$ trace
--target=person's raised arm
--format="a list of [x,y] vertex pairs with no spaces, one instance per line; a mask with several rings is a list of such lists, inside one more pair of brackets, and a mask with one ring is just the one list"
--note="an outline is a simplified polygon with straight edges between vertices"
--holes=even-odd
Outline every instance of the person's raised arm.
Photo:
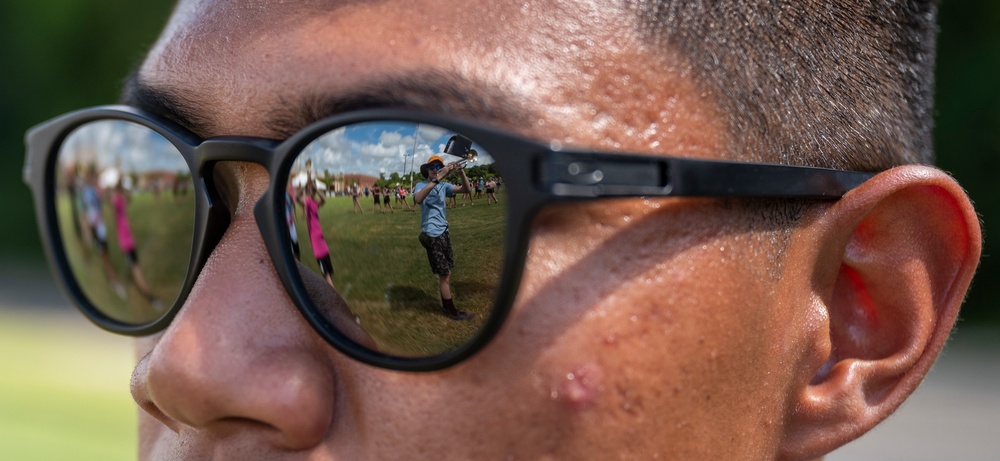
[[424,184],[426,185],[414,194],[414,200],[417,205],[421,204],[434,188],[438,185],[439,181],[437,178],[431,178]]
[[462,193],[469,193],[473,190],[464,168],[459,167],[459,173],[461,178],[462,184],[461,186],[453,190],[453,193],[457,194]]
[[460,174],[462,184],[452,189],[452,194],[469,193],[472,189],[472,188],[463,167],[463,162],[455,162],[446,166],[438,173],[438,177],[448,177],[456,168]]

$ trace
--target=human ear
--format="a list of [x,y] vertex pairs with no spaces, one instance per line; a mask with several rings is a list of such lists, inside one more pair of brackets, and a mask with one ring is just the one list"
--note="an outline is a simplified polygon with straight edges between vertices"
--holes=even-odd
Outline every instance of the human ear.
[[808,342],[813,350],[803,353],[801,374],[788,403],[780,459],[795,460],[818,457],[864,434],[897,409],[923,379],[947,340],[980,258],[981,234],[978,217],[964,191],[948,174],[929,166],[907,165],[880,173],[825,210],[810,226],[812,247],[811,294],[824,325],[809,332]]

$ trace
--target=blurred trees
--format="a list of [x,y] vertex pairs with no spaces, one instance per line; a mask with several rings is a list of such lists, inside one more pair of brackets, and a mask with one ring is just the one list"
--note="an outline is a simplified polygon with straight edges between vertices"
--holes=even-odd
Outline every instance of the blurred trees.
[[991,183],[998,180],[1000,172],[1000,26],[1000,2],[979,0],[967,1],[944,1],[941,7],[938,65],[935,144],[940,168],[952,173],[967,190],[982,217],[985,242],[981,265],[962,315],[967,321],[987,321],[1000,324],[1000,311],[995,300],[1000,298],[1000,263],[993,255],[1000,255],[1000,241],[995,234],[1000,225],[1000,191],[992,189]]
[[[124,77],[136,66],[163,26],[173,2],[166,0],[121,1],[113,0],[10,0],[0,2],[0,173],[0,264],[13,260],[40,261],[40,250],[29,195],[20,178],[24,151],[22,141],[24,131],[32,125],[73,109],[115,102]],[[1000,221],[1000,194],[989,185],[1000,170],[1000,29],[1000,2],[985,0],[945,1],[941,7],[941,30],[938,59],[938,90],[936,142],[940,167],[953,173],[968,190],[983,218],[987,238],[982,265],[963,315],[968,320],[1000,323],[1000,313],[991,300],[1000,298],[1000,264],[991,255],[1000,254],[1000,240],[991,238]]]
[[0,132],[0,195],[0,261],[5,262],[11,259],[39,261],[40,248],[29,194],[21,179],[24,152],[23,135],[27,128],[62,113],[89,106],[114,103],[124,79],[152,44],[168,15],[173,1],[151,0],[124,2],[116,0],[6,0],[0,3]]

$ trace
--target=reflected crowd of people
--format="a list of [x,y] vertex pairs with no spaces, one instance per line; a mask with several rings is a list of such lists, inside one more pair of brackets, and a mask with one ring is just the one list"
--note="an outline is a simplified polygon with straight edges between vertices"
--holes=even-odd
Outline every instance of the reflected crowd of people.
[[[292,250],[297,260],[302,261],[298,243],[304,238],[310,245],[317,265],[312,269],[324,279],[330,287],[335,287],[334,280],[335,268],[331,259],[331,242],[337,242],[331,218],[327,211],[320,219],[320,209],[327,205],[328,198],[351,197],[351,214],[377,213],[390,215],[396,212],[421,212],[421,208],[428,205],[419,201],[417,193],[422,185],[427,185],[427,177],[412,176],[413,182],[409,184],[405,182],[410,176],[394,173],[393,178],[401,178],[397,183],[358,174],[341,175],[332,177],[327,173],[320,174],[313,166],[312,160],[306,158],[303,167],[291,172],[285,196],[285,213]],[[460,194],[463,198],[461,206],[475,206],[476,199],[485,199],[487,205],[500,204],[496,194],[503,188],[503,180],[496,176],[478,176],[471,180],[466,177],[467,187],[463,187],[462,180],[465,176],[464,161],[447,169],[451,174],[440,179],[437,183],[446,186],[441,190],[449,190],[447,197],[442,193],[441,203],[449,208],[458,207],[457,199]],[[446,251],[448,263],[446,268],[436,269],[436,273],[441,277],[443,312],[453,320],[472,320],[474,315],[456,308],[452,302],[450,287],[451,248],[449,242]],[[429,249],[428,253],[433,268],[436,254]],[[345,219],[346,209],[337,212],[338,220]],[[300,236],[298,232],[304,222],[306,232]],[[355,318],[360,324],[360,320],[355,314]],[[430,248],[421,241],[425,248]]]
[[[123,301],[128,301],[130,289],[135,292],[157,311],[163,308],[163,301],[154,294],[139,258],[139,250],[142,237],[135,234],[129,212],[129,205],[136,193],[149,193],[154,203],[164,200],[175,200],[191,193],[192,185],[189,175],[173,173],[147,173],[143,175],[126,172],[115,166],[100,168],[94,164],[76,163],[69,168],[63,188],[68,197],[73,235],[79,246],[80,255],[86,264],[96,257],[100,268],[100,275],[114,294]],[[113,253],[124,262],[122,270],[117,268],[112,259]]]
[[[371,185],[365,185],[355,182],[339,190],[329,186],[317,177],[313,171],[307,174],[317,193],[327,197],[350,196],[352,200],[352,213],[357,214],[364,214],[366,210],[363,203],[370,201],[371,205],[370,212],[387,213],[393,213],[398,210],[419,211],[419,206],[413,198],[412,186],[408,187],[402,183],[382,183],[378,181]],[[501,177],[479,177],[471,180],[475,188],[472,192],[458,194],[448,199],[448,208],[453,208],[459,206],[475,205],[476,200],[482,200],[485,196],[487,205],[500,203],[497,194],[503,190],[504,184]],[[301,182],[298,186],[289,185],[289,191],[303,190],[305,182]],[[447,178],[441,182],[456,184],[460,183],[456,178]],[[461,205],[457,201],[461,195]],[[289,194],[289,201],[294,201]]]

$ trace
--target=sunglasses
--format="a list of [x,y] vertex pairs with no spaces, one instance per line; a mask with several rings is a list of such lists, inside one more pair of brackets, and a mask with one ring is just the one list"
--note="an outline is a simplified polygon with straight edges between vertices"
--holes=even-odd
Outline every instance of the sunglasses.
[[[274,268],[291,299],[316,332],[338,350],[361,362],[394,370],[426,371],[450,367],[481,349],[498,331],[515,299],[526,256],[531,220],[541,207],[554,202],[615,197],[767,197],[836,199],[874,174],[817,168],[573,150],[542,144],[493,129],[445,117],[402,110],[372,110],[342,114],[315,122],[283,141],[244,137],[201,138],[163,117],[126,106],[107,106],[72,112],[29,130],[24,178],[32,190],[42,239],[58,281],[81,311],[98,326],[123,335],[148,335],[165,329],[180,310],[207,259],[229,225],[232,210],[227,209],[214,168],[221,161],[253,162],[267,168],[270,186],[253,211]],[[500,203],[451,209],[445,214],[455,263],[450,275],[454,304],[471,315],[461,322],[442,314],[437,281],[421,239],[421,210],[406,203],[425,185],[418,164],[435,154],[453,162],[444,147],[457,138],[478,156],[463,166],[477,177],[492,178],[504,185],[497,193]],[[390,210],[356,206],[366,188],[389,187],[408,190]]]

